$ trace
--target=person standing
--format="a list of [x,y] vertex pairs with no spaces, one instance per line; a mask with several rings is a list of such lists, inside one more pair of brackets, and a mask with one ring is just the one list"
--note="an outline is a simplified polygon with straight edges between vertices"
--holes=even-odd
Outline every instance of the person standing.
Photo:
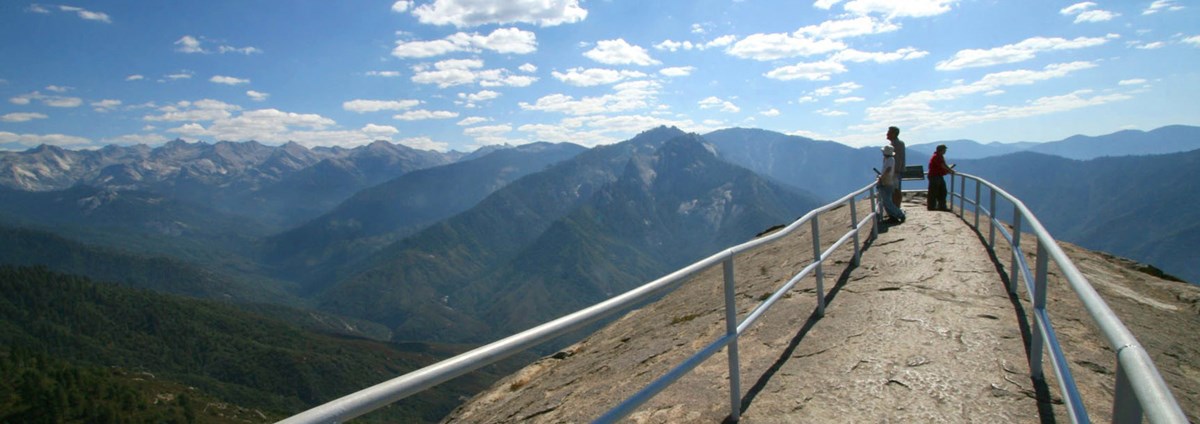
[[895,165],[894,178],[895,184],[895,188],[893,196],[893,203],[898,206],[902,204],[903,198],[901,179],[903,173],[906,168],[906,147],[904,142],[898,138],[900,131],[899,127],[891,126],[888,130],[886,137],[894,151]]
[[893,194],[896,189],[896,183],[898,179],[895,168],[894,148],[890,145],[882,147],[883,159],[882,170],[880,174],[878,184],[880,191],[881,202],[889,217],[885,222],[889,224],[898,224],[906,221],[906,215],[897,205],[893,200]]
[[952,175],[957,173],[946,164],[944,156],[947,149],[946,145],[942,144],[937,146],[935,152],[930,159],[928,167],[929,189],[927,200],[927,208],[930,210],[949,210],[946,202],[947,192],[947,188],[944,176],[948,174]]

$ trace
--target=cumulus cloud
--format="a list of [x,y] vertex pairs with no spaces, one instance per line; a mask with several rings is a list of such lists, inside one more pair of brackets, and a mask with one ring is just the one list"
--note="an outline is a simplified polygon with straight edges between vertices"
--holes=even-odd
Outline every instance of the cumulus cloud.
[[392,55],[399,58],[424,58],[438,56],[456,52],[471,52],[476,53],[486,50],[504,54],[527,54],[537,51],[536,33],[515,28],[500,28],[487,35],[459,32],[442,39],[425,41],[397,41],[396,46],[392,51]]
[[125,81],[137,81],[145,79],[146,78],[142,75],[138,74],[132,74],[134,75],[130,75],[125,78]]
[[457,125],[462,126],[468,126],[475,125],[480,123],[489,122],[490,120],[489,118],[479,117],[467,117],[457,122]]
[[391,8],[392,12],[402,13],[407,11],[411,9],[414,3],[410,0],[401,0],[394,3]]
[[525,110],[531,110],[561,113],[571,115],[582,115],[612,113],[617,113],[650,108],[656,100],[657,95],[661,87],[659,83],[647,80],[640,80],[620,83],[613,86],[614,93],[596,97],[583,97],[579,99],[563,94],[553,94],[541,97],[534,103],[520,102],[519,106]]
[[785,58],[809,56],[828,53],[844,49],[848,47],[843,43],[832,39],[820,39],[785,33],[758,33],[746,37],[736,42],[725,51],[729,54],[736,57],[761,61],[771,61]]
[[921,58],[927,56],[928,52],[909,47],[892,52],[865,52],[854,49],[847,49],[839,51],[831,57],[831,61],[842,62],[864,62],[887,63],[902,60],[912,60]]
[[478,103],[494,100],[502,95],[498,92],[487,90],[482,90],[475,93],[458,93],[459,103],[464,105],[469,108],[477,107]]
[[246,90],[246,95],[252,99],[250,100],[259,101],[265,101],[269,97],[268,93],[259,92],[254,90]]
[[1182,42],[1186,44],[1190,44],[1197,47],[1200,47],[1200,35],[1198,35],[1189,37],[1183,39]]
[[411,80],[416,83],[423,84],[437,84],[440,88],[477,83],[484,87],[501,87],[505,86],[518,87],[528,86],[537,81],[538,77],[523,75],[515,75],[505,69],[481,69],[484,64],[482,60],[476,59],[453,59],[438,62],[432,65],[422,64],[413,67],[414,74]]
[[103,113],[111,111],[120,106],[123,103],[119,100],[111,99],[105,99],[100,101],[91,103],[91,105],[95,111]]
[[359,113],[375,112],[387,110],[405,110],[419,105],[421,101],[408,99],[402,100],[376,100],[357,99],[344,102],[342,106],[344,110]]
[[459,116],[458,112],[445,111],[413,110],[392,116],[394,119],[408,121],[413,121],[435,119],[449,119]]
[[375,76],[391,78],[401,76],[401,73],[397,71],[370,71],[365,74],[371,76]]
[[142,120],[153,122],[208,121],[229,118],[233,112],[242,109],[238,106],[216,100],[204,99],[194,102],[184,101],[158,108],[159,115],[145,115]]
[[532,73],[537,71],[538,67],[530,63],[526,63],[518,67],[518,69],[524,72],[528,73]]
[[654,45],[655,49],[675,52],[681,50],[706,50],[712,48],[719,48],[728,46],[732,44],[737,40],[736,36],[730,35],[726,35],[707,42],[695,43],[688,41],[674,41],[669,39]]
[[27,105],[36,100],[46,106],[61,108],[74,108],[82,105],[84,101],[80,98],[74,97],[43,94],[35,90],[34,92],[13,97],[9,99],[10,103],[21,105]]
[[457,27],[471,27],[489,24],[502,24],[521,23],[532,24],[544,27],[577,22],[584,20],[588,14],[587,10],[581,7],[578,0],[510,0],[499,2],[488,0],[435,0],[431,3],[421,5],[412,9],[412,13],[421,23],[439,25],[453,25]]
[[780,115],[781,113],[780,111],[774,108],[759,112],[761,115],[769,117],[775,117]]
[[[213,53],[214,51],[207,49],[203,47],[203,42],[200,38],[190,35],[185,35],[173,43],[176,47],[176,51],[189,54],[204,54]],[[216,47],[215,52],[220,54],[229,53],[238,53],[247,55],[259,53],[263,51],[255,47],[236,47],[225,45],[220,45]]]
[[714,96],[711,96],[698,102],[701,109],[718,109],[723,112],[734,113],[740,112],[740,108],[735,105],[731,102]]
[[1136,78],[1138,79],[1132,79],[1122,80],[1118,82],[1118,85],[1124,86],[1131,85],[1143,85],[1147,83],[1147,79]]
[[49,117],[41,113],[22,113],[9,113],[4,115],[0,115],[0,122],[12,123],[25,122],[31,121],[37,119],[45,119]]
[[763,75],[769,78],[785,81],[796,80],[825,81],[830,79],[832,75],[846,72],[847,68],[840,62],[829,60],[815,62],[799,63],[774,69]]
[[1069,16],[1074,15],[1075,17],[1074,23],[1091,22],[1100,22],[1109,21],[1121,15],[1114,12],[1094,8],[1098,5],[1093,2],[1087,1],[1074,4],[1060,10],[1060,14]]
[[981,49],[970,49],[958,51],[951,59],[937,63],[935,69],[945,71],[976,67],[981,67],[1020,62],[1033,59],[1040,53],[1057,50],[1078,49],[1103,45],[1110,40],[1120,37],[1114,34],[1110,34],[1105,37],[1079,37],[1071,40],[1060,38],[1033,37],[1017,43],[985,50]]
[[603,40],[598,42],[595,48],[584,53],[584,56],[600,63],[611,65],[639,65],[644,66],[657,65],[661,63],[650,56],[646,49],[639,46],[631,45],[623,39],[615,39],[613,40]]
[[685,66],[683,67],[671,67],[660,69],[659,73],[665,76],[672,77],[678,77],[689,76],[696,68],[692,66]]
[[210,82],[227,85],[234,85],[247,84],[251,81],[248,79],[244,79],[228,76],[224,76],[218,75],[210,78]]
[[586,69],[582,68],[573,68],[564,73],[556,71],[552,72],[552,76],[568,85],[584,87],[611,84],[625,80],[643,78],[648,76],[644,73],[636,71],[595,68]]
[[794,36],[809,36],[822,39],[840,39],[861,36],[879,34],[896,31],[901,28],[898,24],[888,21],[878,20],[868,16],[860,16],[847,19],[825,21],[819,24],[802,27],[795,31]]
[[975,123],[1052,113],[1092,105],[1128,99],[1127,94],[1112,94],[1098,95],[1086,90],[1073,92],[1067,95],[1042,97],[1020,106],[988,106],[980,110],[939,110],[937,104],[973,95],[988,95],[1009,86],[1028,85],[1065,77],[1078,72],[1096,67],[1094,63],[1078,61],[1049,65],[1040,70],[1016,70],[988,74],[972,83],[960,82],[946,88],[913,92],[884,102],[881,106],[867,108],[868,121],[872,123],[861,128],[868,128],[891,122],[887,125],[904,125],[913,129],[930,128],[955,128]]
[[846,82],[835,85],[822,87],[814,91],[815,95],[823,97],[833,95],[833,94],[846,95],[863,87],[861,85],[853,82]]

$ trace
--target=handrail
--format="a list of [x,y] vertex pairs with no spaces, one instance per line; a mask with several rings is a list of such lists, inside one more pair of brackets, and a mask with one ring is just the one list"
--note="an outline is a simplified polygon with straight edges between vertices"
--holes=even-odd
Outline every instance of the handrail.
[[[959,201],[959,217],[966,221],[966,205],[970,204],[974,210],[974,228],[979,231],[980,211],[984,212],[990,220],[988,247],[994,251],[996,229],[1012,246],[1012,266],[1008,268],[1010,293],[1017,294],[1017,275],[1024,281],[1036,322],[1035,333],[1029,352],[1032,377],[1043,379],[1042,363],[1043,345],[1048,352],[1071,418],[1073,422],[1089,422],[1088,417],[1046,308],[1047,274],[1048,260],[1054,261],[1116,355],[1117,368],[1113,410],[1113,423],[1141,423],[1143,416],[1153,423],[1188,423],[1186,417],[1148,354],[1065,253],[1036,217],[1020,200],[988,181],[977,176],[961,173],[951,174],[950,205],[952,209],[956,197]],[[1020,237],[1023,222],[1037,239],[1036,273],[1032,275],[1021,248]],[[996,194],[1013,203],[1013,232],[1009,233],[995,215]],[[990,190],[990,202],[986,208],[980,201],[981,185]],[[967,178],[975,181],[974,200],[967,199]],[[956,177],[962,180],[956,192],[954,183]]]
[[[736,421],[740,407],[740,384],[738,380],[737,337],[745,328],[733,324],[736,319],[736,307],[733,303],[733,260],[737,255],[750,252],[788,235],[809,222],[813,229],[814,262],[806,267],[745,319],[747,326],[803,277],[814,271],[817,277],[818,315],[823,314],[825,302],[820,264],[836,249],[852,237],[854,241],[854,263],[858,263],[861,247],[858,236],[861,226],[877,217],[875,184],[872,183],[824,206],[814,209],[777,232],[727,249],[615,297],[514,335],[334,400],[280,421],[285,424],[344,422],[444,382],[526,350],[673,290],[693,275],[719,264],[725,265],[727,335],[695,355],[677,368],[612,410],[597,422],[610,422],[619,419],[723,347],[729,346],[731,378],[731,416]],[[853,226],[825,254],[820,251],[818,216],[849,203]],[[865,193],[869,194],[872,210],[862,222],[857,221],[856,199]],[[878,229],[872,225],[872,236]]]
[[[720,263],[724,266],[726,321],[726,333],[594,421],[602,423],[618,421],[725,347],[729,356],[731,421],[739,420],[741,397],[737,338],[796,284],[809,275],[816,276],[817,317],[825,312],[822,263],[837,249],[854,239],[853,265],[858,265],[861,253],[860,228],[871,223],[871,237],[877,235],[878,207],[874,182],[828,204],[811,211],[775,233],[731,247],[615,297],[525,331],[359,391],[283,420],[281,424],[342,422],[367,413],[421,391],[526,350],[678,288],[685,280]],[[988,249],[994,249],[997,228],[1013,249],[1013,264],[1009,269],[1009,292],[1016,294],[1017,275],[1023,279],[1034,306],[1035,336],[1030,342],[1031,375],[1042,380],[1042,350],[1048,349],[1072,422],[1089,421],[1049,316],[1045,300],[1048,260],[1056,263],[1116,353],[1118,365],[1113,410],[1113,422],[1140,422],[1144,414],[1153,423],[1188,423],[1185,416],[1145,350],[1109,308],[1032,213],[1018,199],[986,180],[969,174],[958,173],[950,176],[951,209],[959,198],[959,216],[965,221],[966,204],[970,202],[975,212],[975,228],[979,230],[979,213],[984,210],[990,221]],[[734,294],[734,257],[750,252],[799,230],[806,222],[811,226],[814,259],[738,322]],[[823,213],[849,204],[852,228],[822,252],[818,217]],[[1031,271],[1020,248],[1021,224],[1028,224],[1038,243],[1036,274]],[[997,194],[1014,204],[1012,233],[1004,227],[994,213]],[[871,209],[860,222],[856,204],[862,194],[869,194]],[[966,199],[966,178],[976,181],[975,200]],[[981,185],[991,190],[989,207],[984,207],[979,198]],[[955,176],[963,180],[958,193],[955,189]]]

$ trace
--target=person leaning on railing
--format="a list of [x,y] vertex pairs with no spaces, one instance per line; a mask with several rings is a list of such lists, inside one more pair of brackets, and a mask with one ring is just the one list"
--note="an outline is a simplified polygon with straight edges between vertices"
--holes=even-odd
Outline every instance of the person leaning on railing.
[[947,166],[944,156],[947,149],[946,145],[942,144],[937,146],[935,152],[930,159],[928,169],[929,187],[927,199],[927,208],[930,210],[949,210],[946,203],[947,193],[947,188],[944,176],[948,174],[952,175],[956,173],[951,167]]

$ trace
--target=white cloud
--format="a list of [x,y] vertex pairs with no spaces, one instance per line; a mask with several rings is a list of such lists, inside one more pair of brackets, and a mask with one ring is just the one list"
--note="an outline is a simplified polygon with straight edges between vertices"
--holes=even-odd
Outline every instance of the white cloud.
[[370,71],[365,74],[371,76],[375,76],[391,78],[401,76],[401,73],[397,71]]
[[656,97],[661,86],[657,82],[645,80],[620,83],[613,86],[614,93],[597,97],[584,97],[577,100],[571,96],[563,94],[553,94],[541,97],[533,104],[520,101],[519,106],[525,110],[534,110],[548,112],[556,112],[571,115],[583,115],[613,113],[618,113],[649,108],[656,101]]
[[142,118],[146,121],[155,122],[168,121],[172,122],[185,121],[210,121],[229,118],[233,112],[242,109],[238,106],[211,99],[204,99],[194,102],[183,101],[174,105],[170,105],[158,108],[160,115],[147,115]]
[[1113,33],[1105,37],[1080,37],[1070,40],[1059,38],[1033,37],[1017,43],[985,50],[979,49],[970,49],[958,51],[951,59],[937,63],[935,68],[943,71],[1021,62],[1035,58],[1038,54],[1049,51],[1084,48],[1102,45],[1111,39],[1120,38]]
[[1068,76],[1076,72],[1097,67],[1092,63],[1083,61],[1048,65],[1041,70],[1019,70],[1000,72],[986,75],[977,81],[970,83],[959,82],[946,88],[913,92],[884,102],[881,106],[867,108],[868,123],[859,128],[869,129],[883,125],[901,125],[912,129],[935,128],[958,128],[969,124],[1049,113],[1091,105],[1127,99],[1125,94],[1089,96],[1090,92],[1078,91],[1065,96],[1048,97],[1032,101],[1026,106],[989,106],[975,111],[954,110],[940,111],[935,105],[940,102],[946,102],[972,95],[987,95],[1008,86],[1028,85]]
[[510,125],[504,124],[499,125],[481,126],[463,128],[463,134],[474,139],[477,146],[489,145],[512,144],[526,144],[530,142],[529,140],[509,138],[508,135],[514,130]]
[[61,134],[19,134],[0,131],[0,143],[9,144],[15,144],[27,147],[35,147],[43,144],[64,147],[82,147],[91,144],[91,140],[86,138]]
[[834,5],[835,5],[843,0],[816,0],[813,6],[819,9],[828,10]]
[[415,149],[426,150],[445,151],[449,150],[449,143],[436,141],[428,137],[421,136],[423,137],[414,137],[401,139],[396,142]]
[[254,90],[246,90],[246,95],[252,99],[250,100],[259,101],[265,101],[269,97],[268,93],[259,92]]
[[573,68],[564,73],[555,71],[551,73],[555,78],[569,85],[580,87],[584,87],[611,84],[625,80],[643,78],[648,76],[644,73],[636,71],[595,68],[586,69],[582,68]]
[[849,19],[825,21],[820,24],[802,27],[793,34],[798,37],[806,35],[821,39],[839,39],[859,36],[879,34],[896,31],[900,29],[899,25],[889,21],[881,21],[865,15]]
[[[57,10],[64,12],[73,13],[81,19],[106,23],[112,23],[111,18],[108,14],[101,12],[97,12],[88,10],[78,7],[63,5],[58,5]],[[33,13],[46,14],[54,12],[43,5],[33,3],[26,10]]]
[[217,75],[210,78],[210,82],[227,85],[234,85],[247,84],[251,81],[248,79],[242,79],[234,77]]
[[769,34],[757,33],[746,37],[736,42],[725,51],[729,54],[736,57],[761,61],[769,61],[787,58],[817,55],[845,49],[846,45],[840,41],[829,39],[818,39],[805,36],[782,33],[773,33]]
[[113,110],[122,104],[121,100],[109,99],[105,99],[100,101],[91,103],[91,105],[95,111],[105,113]]
[[681,50],[698,50],[702,51],[707,49],[725,47],[734,43],[738,37],[731,35],[725,35],[710,41],[701,43],[694,43],[690,41],[685,41],[679,42],[668,39],[655,45],[654,48],[658,50],[667,50],[673,52]]
[[336,124],[333,120],[314,114],[303,114],[286,112],[275,109],[259,109],[245,112],[237,116],[226,115],[216,119],[207,127],[194,122],[167,130],[167,132],[195,137],[209,137],[215,140],[255,140],[267,143],[282,143],[288,141],[295,141],[304,145],[357,145],[369,143],[376,138],[359,130],[343,131],[330,131],[325,129]]
[[580,7],[578,0],[509,0],[498,2],[491,0],[434,0],[433,2],[415,7],[412,12],[421,23],[439,25],[453,25],[457,27],[471,27],[492,24],[527,23],[544,27],[577,22],[584,20],[588,14],[587,10]]
[[490,101],[500,97],[501,93],[489,90],[482,90],[475,93],[458,93],[459,103],[464,105],[469,108],[473,108],[478,106],[478,103],[483,102]]
[[845,97],[843,98],[839,98],[834,100],[834,103],[842,103],[861,102],[866,100],[865,98],[859,97]]
[[604,64],[613,65],[639,65],[644,66],[657,65],[661,63],[657,60],[653,59],[644,48],[630,44],[623,39],[615,39],[613,40],[603,40],[598,42],[596,47],[584,53],[585,57]]
[[863,87],[855,82],[846,82],[839,84],[820,88],[814,91],[815,95],[823,97],[835,94],[846,95]]
[[1131,85],[1143,85],[1147,83],[1147,79],[1136,78],[1138,79],[1132,79],[1122,80],[1118,82],[1118,85],[1124,86]]
[[188,79],[192,78],[194,74],[190,71],[182,71],[177,73],[173,74],[166,75],[165,78],[172,80]]
[[49,117],[41,113],[9,113],[4,115],[0,115],[0,122],[12,123],[25,122],[37,119],[45,119]]
[[1112,20],[1121,14],[1099,9],[1091,9],[1098,5],[1091,1],[1077,3],[1060,10],[1060,13],[1064,15],[1076,15],[1074,23],[1089,22],[1102,22]]
[[125,81],[137,81],[145,79],[146,78],[142,75],[138,74],[134,74],[127,77],[126,77]]
[[344,102],[342,106],[344,110],[359,113],[375,112],[386,110],[405,110],[419,105],[421,101],[415,100],[374,100],[357,99]]
[[476,53],[486,50],[504,54],[526,54],[535,52],[537,47],[536,33],[515,28],[500,28],[485,36],[478,33],[469,33],[459,32],[442,39],[426,41],[397,41],[396,45],[391,54],[396,57],[403,58],[421,58],[432,57],[457,52],[471,52]]
[[[212,52],[206,49],[202,46],[203,42],[200,38],[189,35],[185,35],[173,43],[177,46],[175,51],[191,54],[207,54]],[[263,51],[255,47],[236,47],[225,45],[221,45],[217,47],[216,52],[221,54],[228,53],[239,53],[247,55],[259,53]]]
[[1172,12],[1182,10],[1186,7],[1176,4],[1176,0],[1156,0],[1143,11],[1143,15],[1150,15],[1164,10]]
[[740,108],[729,101],[718,98],[713,95],[698,102],[701,109],[708,109],[719,108],[720,111],[730,113],[736,113],[740,112]]
[[413,66],[414,75],[411,80],[416,83],[423,84],[435,84],[442,88],[459,85],[478,83],[484,87],[500,87],[504,86],[525,87],[537,81],[537,77],[521,75],[514,75],[506,69],[477,69],[483,67],[483,61],[476,59],[454,59],[437,62],[431,66],[425,64]]
[[761,115],[769,117],[775,117],[780,115],[781,113],[780,111],[774,108],[759,112]]
[[846,49],[838,52],[833,55],[830,60],[838,62],[866,62],[887,63],[902,60],[912,60],[921,58],[927,56],[929,52],[909,47],[900,49],[894,52],[865,52],[854,49]]
[[1166,47],[1166,42],[1151,42],[1143,44],[1139,44],[1135,46],[1137,49],[1150,50]]
[[402,13],[407,11],[411,9],[414,3],[410,0],[400,0],[393,3],[391,9],[393,12]]
[[478,117],[467,117],[457,122],[457,125],[462,126],[469,126],[490,121],[490,118]]
[[689,76],[696,68],[692,66],[684,66],[682,67],[671,67],[660,69],[659,72],[661,74],[668,77],[678,77]]
[[127,134],[111,138],[105,138],[100,141],[104,144],[131,145],[141,144],[153,145],[167,142],[169,138],[161,134],[146,133],[142,134]]
[[64,93],[71,90],[72,89],[71,87],[67,87],[54,85],[51,85],[46,87],[47,90],[53,92],[60,93]]
[[533,73],[537,71],[538,67],[530,63],[526,63],[518,67],[518,69],[524,72],[529,73]]
[[1196,36],[1187,37],[1181,41],[1186,44],[1190,44],[1197,47],[1200,47],[1200,35]]
[[[887,19],[908,17],[913,18],[936,16],[951,11],[951,5],[959,0],[907,0],[903,1],[895,0],[850,0],[845,3],[844,8],[848,12],[860,15],[878,14],[882,15]],[[818,4],[823,5],[827,4],[831,6],[837,2],[822,1],[818,0]]]
[[198,38],[188,35],[184,35],[173,44],[177,45],[176,51],[187,53],[205,53]]
[[435,119],[449,119],[459,116],[458,112],[444,111],[414,110],[410,110],[398,115],[394,115],[393,118],[398,120],[411,121]]
[[769,78],[785,81],[801,79],[813,81],[822,81],[829,80],[832,75],[846,72],[847,68],[839,62],[827,60],[819,62],[800,63],[793,65],[777,68],[768,72],[764,75]]
[[821,109],[814,112],[824,116],[831,117],[845,116],[849,114],[843,111],[830,109]]
[[72,108],[77,107],[83,104],[82,98],[42,94],[36,90],[34,92],[13,97],[9,99],[10,103],[21,105],[27,105],[36,100],[47,106],[62,108]]

